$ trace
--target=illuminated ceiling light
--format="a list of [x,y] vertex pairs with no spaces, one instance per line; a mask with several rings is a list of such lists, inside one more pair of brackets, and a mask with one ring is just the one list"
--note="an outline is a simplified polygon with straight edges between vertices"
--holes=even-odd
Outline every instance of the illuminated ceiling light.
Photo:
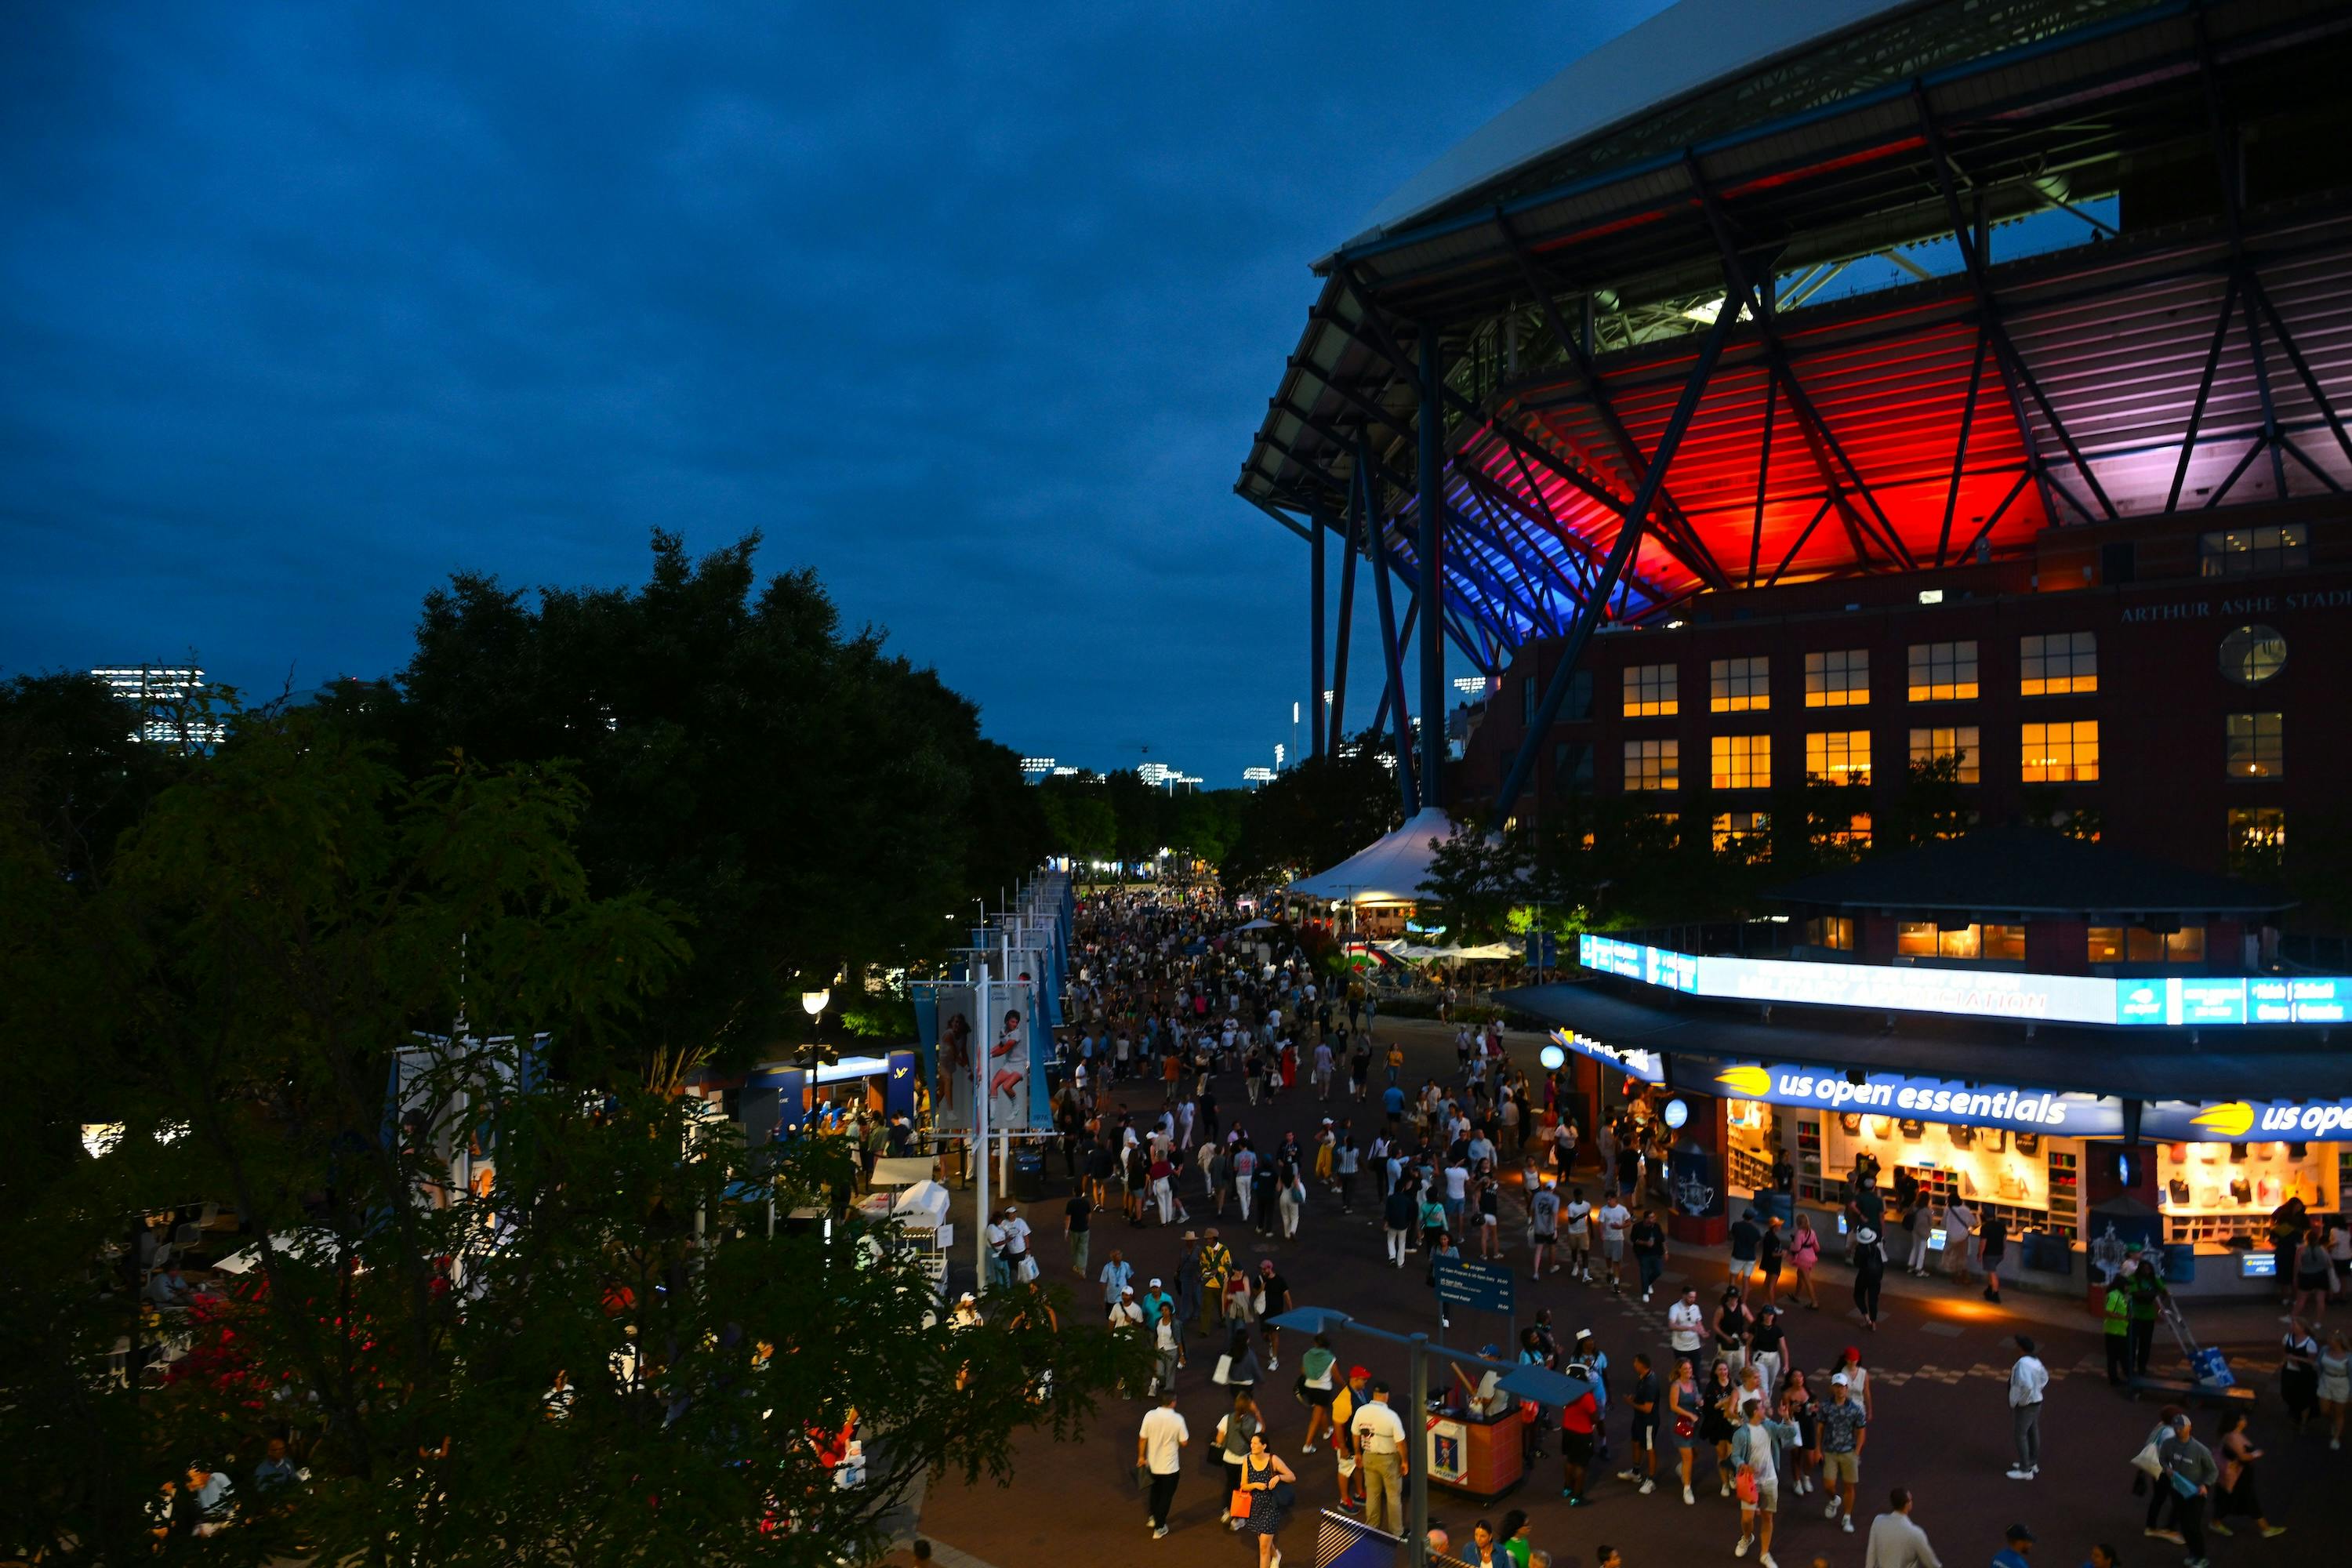
[[1726,301],[1726,297],[1717,297],[1712,300],[1703,301],[1686,308],[1680,313],[1685,318],[1699,322],[1711,325],[1716,322]]

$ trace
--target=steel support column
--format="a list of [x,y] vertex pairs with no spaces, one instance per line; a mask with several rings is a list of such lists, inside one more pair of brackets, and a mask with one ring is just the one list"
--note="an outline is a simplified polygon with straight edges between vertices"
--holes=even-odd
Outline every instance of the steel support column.
[[1413,757],[1404,689],[1401,643],[1381,534],[1381,521],[1368,441],[1359,447],[1357,493],[1365,538],[1370,551],[1388,688],[1382,705],[1393,721],[1397,774],[1404,813],[1408,819],[1420,810],[1413,775]]
[[1726,308],[1710,327],[1674,411],[1640,479],[1591,598],[1584,605],[1562,648],[1560,660],[1542,693],[1535,714],[1494,805],[1490,827],[1499,832],[1524,788],[1571,685],[1573,674],[1619,581],[1636,551],[1651,505],[1696,410],[1738,312]]
[[1419,490],[1418,595],[1424,605],[1420,656],[1422,732],[1421,798],[1423,807],[1443,805],[1442,773],[1445,752],[1445,712],[1444,640],[1439,629],[1443,605],[1439,552],[1442,547],[1444,421],[1436,330],[1433,324],[1423,323],[1420,341],[1418,487]]
[[1319,757],[1324,753],[1326,728],[1324,685],[1325,669],[1326,523],[1319,512],[1311,515],[1309,706],[1307,710],[1310,755]]
[[1344,717],[1352,629],[1352,605],[1357,571],[1357,521],[1351,513],[1342,515],[1341,525],[1344,542],[1344,565],[1340,583],[1336,641],[1333,654],[1332,698],[1328,721],[1327,752],[1336,757],[1344,733]]

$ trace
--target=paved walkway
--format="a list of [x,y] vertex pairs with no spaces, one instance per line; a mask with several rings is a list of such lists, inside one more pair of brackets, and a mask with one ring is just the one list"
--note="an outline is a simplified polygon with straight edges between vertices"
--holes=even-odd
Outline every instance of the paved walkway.
[[[1845,1344],[1859,1345],[1874,1373],[1878,1411],[1863,1455],[1863,1531],[1895,1483],[1918,1493],[1916,1514],[1948,1564],[1988,1563],[2009,1522],[2027,1522],[2041,1535],[2044,1568],[2075,1568],[2094,1541],[2114,1542],[2130,1564],[2177,1563],[2179,1550],[2142,1537],[2127,1463],[2153,1420],[2153,1406],[2133,1403],[2105,1384],[2098,1325],[2077,1298],[2011,1291],[2000,1307],[1948,1284],[1889,1276],[1886,1321],[1877,1334],[1862,1331],[1842,1269],[1827,1263],[1816,1275],[1822,1308],[1787,1314],[1797,1363],[1825,1373]],[[1223,1488],[1197,1457],[1188,1463],[1168,1541],[1150,1541],[1131,1469],[1139,1402],[1106,1399],[1097,1426],[1073,1445],[1034,1437],[1020,1446],[1011,1487],[935,1485],[921,1509],[923,1529],[1005,1568],[1050,1563],[1254,1563],[1253,1547],[1219,1528]],[[1610,1478],[1591,1483],[1590,1506],[1570,1510],[1559,1499],[1555,1458],[1490,1510],[1438,1489],[1431,1511],[1465,1536],[1474,1519],[1517,1505],[1532,1515],[1534,1538],[1564,1568],[1591,1564],[1600,1542],[1620,1547],[1629,1568],[1728,1556],[1738,1532],[1736,1505],[1718,1497],[1704,1450],[1695,1507],[1666,1486],[1646,1499]],[[2279,1540],[2216,1539],[2213,1562],[2276,1567],[2345,1561],[2327,1489],[2345,1484],[2347,1455],[2284,1432],[2273,1390],[2278,1311],[2252,1305],[2197,1309],[2198,1330],[2263,1389],[2254,1436],[2267,1449],[2262,1482],[2273,1519],[2292,1528]],[[1241,1262],[1276,1258],[1299,1304],[1331,1306],[1390,1331],[1436,1332],[1433,1304],[1417,1257],[1402,1271],[1386,1265],[1373,1203],[1343,1215],[1328,1194],[1314,1194],[1301,1237],[1288,1244],[1260,1237],[1227,1215],[1221,1228]],[[1563,1342],[1579,1327],[1593,1328],[1622,1394],[1637,1349],[1664,1363],[1664,1290],[1652,1305],[1561,1276],[1520,1283],[1521,1320],[1547,1306]],[[1283,1393],[1301,1346],[1285,1335],[1281,1370],[1265,1379],[1263,1406],[1280,1451],[1300,1472],[1301,1508],[1286,1542],[1294,1568],[1309,1559],[1312,1513],[1337,1495],[1330,1455],[1297,1452],[1306,1413]],[[2045,1467],[2039,1480],[2012,1483],[2005,1379],[2019,1331],[2040,1338],[2054,1383],[2044,1415]],[[1859,1568],[1864,1539],[1822,1519],[1820,1495],[1791,1497],[1788,1491],[1775,1559],[1789,1568]],[[1354,1115],[1360,1136],[1380,1121],[1375,1102],[1319,1102],[1302,1089],[1269,1106],[1227,1105],[1226,1113],[1267,1146],[1286,1129],[1307,1133],[1325,1115]],[[1119,1247],[1143,1277],[1171,1274],[1182,1228],[1133,1227],[1098,1216],[1095,1262]],[[1029,1210],[1045,1274],[1072,1285],[1076,1312],[1098,1310],[1098,1289],[1071,1279],[1061,1240],[1063,1186],[1056,1160],[1048,1198]],[[1225,1401],[1206,1376],[1213,1358],[1197,1336],[1178,1405],[1194,1429],[1196,1457]],[[1408,1081],[1452,1072],[1451,1031],[1431,1023],[1383,1026],[1406,1043]],[[1727,1268],[1721,1249],[1675,1248],[1666,1281],[1687,1273],[1712,1288]],[[1403,1361],[1372,1341],[1340,1339],[1339,1353],[1403,1387]],[[1461,1313],[1449,1338],[1457,1347],[1504,1339],[1504,1323]],[[1512,1058],[1533,1069],[1539,1037],[1511,1038]],[[1134,1109],[1157,1108],[1158,1088],[1134,1085],[1124,1097]],[[2179,1357],[2159,1342],[2159,1369]]]

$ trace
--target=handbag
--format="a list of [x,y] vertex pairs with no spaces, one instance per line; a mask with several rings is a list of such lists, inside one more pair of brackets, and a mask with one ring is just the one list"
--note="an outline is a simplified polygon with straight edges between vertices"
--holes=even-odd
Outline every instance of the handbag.
[[1249,1515],[1254,1494],[1249,1490],[1237,1489],[1231,1493],[1228,1509],[1228,1517],[1238,1520],[1245,1520]]
[[1696,1418],[1690,1413],[1678,1411],[1675,1417],[1674,1431],[1676,1437],[1688,1438],[1696,1435],[1697,1426]]
[[2164,1468],[2159,1455],[2158,1440],[2151,1438],[2130,1460],[2131,1465],[2137,1470],[2152,1479],[2164,1473]]
[[2198,1485],[2185,1477],[2178,1470],[2168,1471],[2168,1477],[2177,1494],[2185,1499],[2198,1495]]
[[1753,1506],[1758,1500],[1759,1490],[1759,1483],[1753,1467],[1742,1465],[1738,1469],[1734,1490],[1742,1505]]

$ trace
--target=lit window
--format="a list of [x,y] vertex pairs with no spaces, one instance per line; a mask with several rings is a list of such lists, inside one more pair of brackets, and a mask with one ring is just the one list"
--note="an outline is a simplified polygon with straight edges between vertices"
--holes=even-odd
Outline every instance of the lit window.
[[1629,792],[1678,790],[1678,741],[1668,739],[1623,742],[1623,789]]
[[1970,785],[1979,782],[1979,727],[1972,725],[1909,730],[1908,760],[1915,767],[1939,758],[1956,756],[1958,763],[1954,782]]
[[2229,808],[2227,815],[2230,849],[2234,853],[2274,855],[2284,847],[2284,810],[2274,806]]
[[2126,935],[2126,961],[2135,963],[2201,963],[2204,956],[2204,928],[2200,926],[2185,926],[2173,932],[2159,933],[2139,927],[2130,927]]
[[2251,574],[2307,565],[2307,530],[2298,523],[2203,533],[2200,541],[2200,574],[2209,577]]
[[1807,776],[1830,783],[1868,783],[1871,776],[1870,734],[1867,731],[1811,732],[1806,736]]
[[2078,721],[2068,722],[2022,724],[2021,736],[2021,780],[2027,783],[2095,782],[2099,776],[2098,721]]
[[2225,767],[2230,777],[2270,779],[2283,776],[2283,717],[2278,711],[2229,714],[2225,719]]
[[2204,956],[2204,927],[2186,925],[2170,933],[2159,933],[2139,927],[2095,926],[2088,929],[2087,960],[2095,964],[2127,962],[2137,964],[2157,964],[2202,963]]
[[1769,658],[1760,657],[1711,660],[1709,667],[1709,696],[1711,712],[1761,710],[1769,708]]
[[1712,826],[1713,847],[1718,853],[1735,849],[1761,858],[1769,854],[1769,814],[1766,812],[1744,811],[1715,814]]
[[1767,735],[1734,735],[1711,738],[1711,784],[1717,789],[1761,789],[1770,787],[1770,737]]
[[1806,654],[1805,658],[1805,703],[1808,708],[1862,706],[1869,701],[1868,650],[1852,649]]
[[2024,926],[2016,924],[1986,924],[1980,927],[1980,957],[1993,960],[2022,961],[2024,957]]
[[1969,700],[1979,696],[1978,666],[1978,645],[1974,640],[1913,645],[1908,647],[1907,699],[1914,702]]
[[1628,666],[1622,672],[1623,716],[1671,716],[1678,712],[1677,667],[1671,665]]
[[2220,668],[2224,678],[2239,685],[2251,687],[2262,684],[2278,674],[2287,660],[2287,646],[2283,636],[2273,628],[2262,625],[2241,626],[2226,635],[2220,647]]
[[1854,814],[1843,828],[1834,831],[1830,836],[1830,842],[1834,846],[1865,851],[1871,846],[1873,832],[1872,816],[1867,813]]
[[1899,954],[1973,960],[1980,955],[1979,926],[1972,924],[1955,930],[1940,930],[1936,922],[1898,922],[1896,950]]
[[1839,951],[1852,951],[1853,947],[1853,921],[1849,917],[1824,916],[1807,919],[1802,928],[1804,944]]
[[2026,636],[2021,638],[2021,696],[2033,696],[2096,691],[2098,686],[2095,634],[2091,632]]

